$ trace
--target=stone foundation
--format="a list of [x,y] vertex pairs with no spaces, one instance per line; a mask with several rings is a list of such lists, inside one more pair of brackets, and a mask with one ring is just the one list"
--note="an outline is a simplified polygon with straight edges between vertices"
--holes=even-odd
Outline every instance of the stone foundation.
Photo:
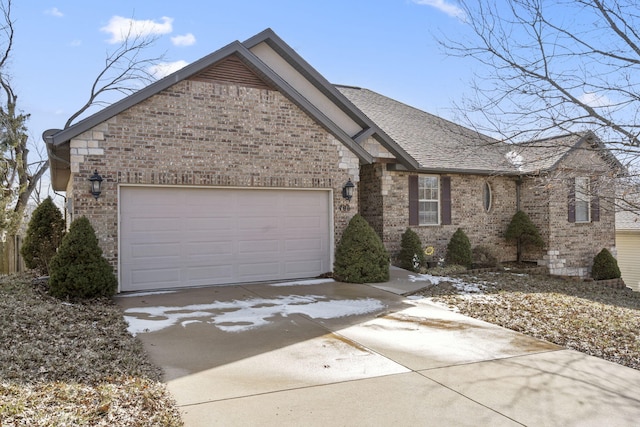
[[559,276],[566,276],[582,278],[583,279],[588,277],[589,273],[588,268],[584,267],[567,267],[567,260],[560,257],[560,251],[556,250],[549,250],[546,255],[543,256],[543,259],[537,261],[537,264],[547,268],[550,275]]

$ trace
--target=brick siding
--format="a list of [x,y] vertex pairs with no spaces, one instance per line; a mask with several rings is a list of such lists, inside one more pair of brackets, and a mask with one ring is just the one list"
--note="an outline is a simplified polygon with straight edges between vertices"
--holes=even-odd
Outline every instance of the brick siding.
[[[423,246],[433,246],[436,252],[435,258],[444,257],[449,240],[457,228],[462,228],[468,236],[473,247],[482,246],[490,248],[501,261],[515,261],[515,246],[507,243],[504,238],[504,233],[516,209],[515,179],[497,176],[491,177],[452,174],[451,178],[452,224],[448,225],[411,227],[420,236]],[[411,173],[389,171],[382,165],[366,166],[361,169],[361,188],[366,189],[380,188],[384,197],[367,196],[367,203],[375,202],[375,206],[365,206],[362,198],[363,215],[380,234],[387,249],[394,258],[399,252],[402,233],[407,229],[409,202],[408,177]],[[492,191],[492,206],[489,212],[485,212],[483,205],[483,186],[486,181],[490,184]]]
[[[227,187],[329,188],[333,189],[334,233],[337,242],[349,220],[357,210],[359,161],[355,155],[278,91],[199,81],[182,81],[121,113],[71,141],[72,181],[67,195],[72,198],[74,217],[87,216],[96,230],[106,258],[117,268],[118,216],[118,184],[177,185]],[[102,196],[96,201],[88,192],[88,178],[96,168],[104,179]],[[356,194],[350,203],[350,210],[340,209],[344,204],[340,190],[349,177],[356,183]]]

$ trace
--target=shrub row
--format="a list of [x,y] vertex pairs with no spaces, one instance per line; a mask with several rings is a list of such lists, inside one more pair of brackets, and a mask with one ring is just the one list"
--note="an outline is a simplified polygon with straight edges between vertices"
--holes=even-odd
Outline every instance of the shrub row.
[[[88,219],[84,217],[76,219],[71,225],[68,233],[64,236],[64,219],[49,197],[35,210],[29,225],[22,252],[28,267],[37,269],[50,276],[49,285],[50,293],[58,297],[72,299],[91,298],[114,295],[117,287],[117,280],[110,265],[104,258],[94,231]],[[350,221],[336,249],[333,275],[337,280],[354,283],[388,282],[390,258],[380,238],[361,215],[355,214]],[[447,266],[461,266],[465,268],[498,266],[498,260],[489,248],[479,246],[472,250],[470,240],[462,229],[458,228],[448,243],[444,260]],[[401,268],[416,272],[425,267],[426,257],[433,255],[433,247],[423,249],[419,236],[408,227],[402,236],[399,263]],[[518,241],[518,260],[520,260],[520,248],[523,244],[540,246],[544,243],[537,230],[524,212],[518,211],[507,229],[505,238]],[[608,250],[604,249],[594,259],[592,277],[597,280],[620,278],[620,272],[615,259]]]

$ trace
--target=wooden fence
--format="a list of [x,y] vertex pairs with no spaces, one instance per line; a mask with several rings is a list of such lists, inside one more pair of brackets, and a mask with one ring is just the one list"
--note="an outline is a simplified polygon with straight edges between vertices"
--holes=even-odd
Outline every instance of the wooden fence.
[[1,260],[0,271],[1,274],[8,274],[27,271],[22,255],[20,253],[20,249],[22,246],[22,242],[23,238],[20,236],[7,236],[6,242],[0,242],[0,262]]

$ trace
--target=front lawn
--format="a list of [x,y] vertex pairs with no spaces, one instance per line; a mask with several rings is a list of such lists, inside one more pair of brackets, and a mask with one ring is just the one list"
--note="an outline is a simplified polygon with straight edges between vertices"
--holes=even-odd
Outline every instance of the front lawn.
[[182,422],[174,403],[162,382],[160,370],[150,362],[140,342],[129,334],[121,312],[111,300],[105,299],[82,303],[64,302],[47,295],[42,287],[32,285],[29,275],[0,276],[0,395],[0,425],[48,426],[52,425],[131,426],[181,426]]
[[485,274],[461,275],[447,278],[424,275],[420,279],[429,280],[433,283],[417,293],[466,315],[498,325],[575,350],[640,370],[640,293],[629,290],[618,290],[606,287],[596,282],[584,282],[570,281],[538,275],[503,273],[483,273]]

